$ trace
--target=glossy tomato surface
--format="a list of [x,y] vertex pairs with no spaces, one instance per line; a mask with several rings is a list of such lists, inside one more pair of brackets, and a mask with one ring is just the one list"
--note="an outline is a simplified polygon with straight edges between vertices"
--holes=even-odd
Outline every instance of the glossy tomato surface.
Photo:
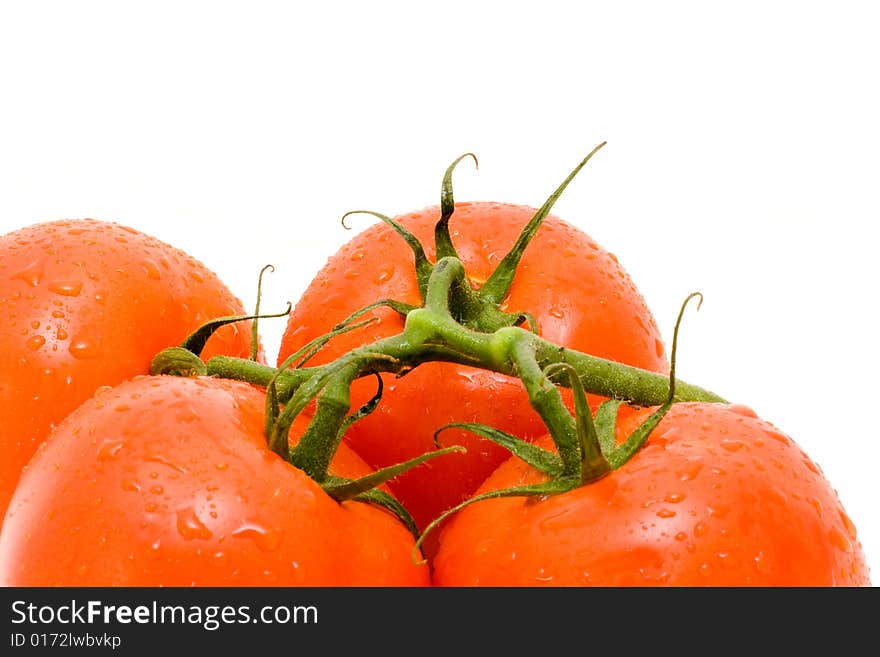
[[[22,476],[0,535],[0,586],[415,586],[429,583],[427,569],[412,560],[413,536],[395,516],[375,506],[359,502],[336,503],[314,481],[267,449],[264,433],[265,393],[247,384],[216,378],[141,377],[101,391],[67,417],[41,446]],[[355,478],[371,472],[361,459],[343,445],[330,467],[333,474]]]
[[[460,511],[444,528],[434,563],[434,583],[445,586],[868,586],[869,574],[856,529],[819,467],[787,436],[742,406],[676,404],[632,460],[602,479],[568,493],[541,499],[511,498],[480,501]],[[480,490],[492,490],[541,480],[542,475],[516,458],[500,466]],[[622,421],[621,430],[631,432],[638,415]]]
[[[641,295],[616,258],[579,229],[550,214],[525,251],[509,294],[502,307],[509,311],[528,311],[535,317],[541,334],[552,342],[654,371],[666,372],[667,364],[660,333]],[[345,438],[372,466],[382,466],[408,459],[433,449],[433,431],[450,422],[482,422],[528,439],[545,433],[544,425],[530,406],[519,380],[455,364],[427,363],[400,378],[386,377],[384,400],[373,414],[351,428]],[[316,276],[292,312],[280,347],[279,362],[356,310],[384,297],[421,305],[410,248],[386,224],[379,224],[364,230],[339,250]],[[421,526],[470,494],[508,454],[492,443],[464,432],[450,431],[443,433],[443,444],[463,444],[468,454],[444,456],[431,461],[397,478],[390,485]],[[488,278],[535,212],[531,207],[498,203],[458,203],[450,223],[452,238],[472,282],[478,286]],[[353,348],[402,331],[404,319],[388,309],[373,311],[379,322],[333,339],[311,363],[320,364]],[[440,210],[434,207],[395,218],[417,236],[433,261],[433,232]],[[374,393],[375,383],[356,384],[353,404],[361,403]]]
[[[113,223],[90,220],[67,220],[34,225],[0,236],[0,324],[3,338],[0,347],[0,440],[0,519],[5,510],[20,472],[50,428],[91,395],[100,385],[111,385],[138,374],[147,374],[152,356],[165,347],[177,344],[204,322],[217,317],[245,313],[241,303],[213,272],[184,252],[136,230]],[[237,325],[221,328],[206,346],[204,357],[220,353],[248,357],[250,346],[249,326]]]

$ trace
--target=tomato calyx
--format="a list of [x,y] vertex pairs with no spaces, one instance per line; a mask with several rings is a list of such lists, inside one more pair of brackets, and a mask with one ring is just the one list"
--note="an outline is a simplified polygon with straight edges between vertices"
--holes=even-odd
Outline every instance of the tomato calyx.
[[[540,495],[571,489],[603,476],[634,453],[647,437],[640,434],[627,441],[629,453],[609,448],[617,405],[622,401],[638,406],[653,406],[680,401],[724,402],[723,398],[700,387],[681,382],[676,385],[666,375],[611,361],[559,345],[540,337],[528,312],[508,313],[501,309],[524,251],[561,193],[604,143],[589,153],[548,198],[522,231],[512,248],[482,286],[476,288],[456,252],[447,226],[454,210],[451,176],[456,165],[469,154],[460,157],[448,167],[441,188],[441,219],[435,226],[436,263],[431,263],[418,239],[396,220],[372,211],[362,211],[377,217],[393,228],[411,248],[422,304],[417,306],[387,298],[373,302],[344,319],[329,332],[310,341],[275,368],[247,359],[214,356],[203,369],[184,353],[190,351],[195,359],[211,332],[228,322],[287,314],[219,318],[196,331],[181,346],[158,355],[155,373],[166,371],[180,375],[204,374],[244,381],[266,388],[266,437],[269,448],[285,460],[306,473],[336,499],[362,499],[381,503],[413,528],[412,518],[376,487],[428,459],[459,451],[461,447],[440,448],[381,470],[362,481],[340,481],[329,475],[328,466],[349,426],[373,411],[382,397],[381,374],[403,376],[421,364],[434,361],[462,364],[520,379],[531,403],[556,441],[558,454],[541,456],[539,462],[551,463],[552,480],[531,492]],[[311,366],[308,361],[334,337],[376,321],[376,317],[362,319],[371,309],[387,306],[405,318],[403,331],[351,350],[322,365]],[[380,382],[375,397],[351,414],[351,387],[355,380],[372,374]],[[292,449],[289,433],[298,415],[313,407],[307,427]],[[600,430],[596,429],[585,396],[589,393],[613,400],[597,414]],[[576,409],[573,416],[563,402],[559,386],[573,389]],[[506,443],[519,446],[518,439],[509,435]]]
[[[593,417],[583,385],[576,369],[566,362],[555,362],[542,367],[527,343],[516,344],[514,355],[522,381],[533,407],[541,416],[556,447],[554,452],[490,426],[472,423],[450,423],[438,429],[434,435],[434,444],[440,447],[439,437],[442,432],[453,428],[464,429],[504,447],[513,455],[548,477],[540,483],[498,489],[475,495],[446,510],[426,526],[414,545],[413,557],[417,560],[418,552],[426,537],[448,518],[467,506],[483,500],[502,497],[547,497],[564,493],[594,482],[626,464],[644,444],[676,400],[675,367],[679,329],[685,309],[692,299],[699,298],[698,309],[702,302],[702,293],[694,292],[685,299],[678,314],[673,335],[668,394],[664,402],[652,413],[618,446],[615,436],[618,411],[621,401],[613,399],[602,402]],[[565,377],[574,394],[575,406],[573,414],[564,403],[557,387],[560,377]]]

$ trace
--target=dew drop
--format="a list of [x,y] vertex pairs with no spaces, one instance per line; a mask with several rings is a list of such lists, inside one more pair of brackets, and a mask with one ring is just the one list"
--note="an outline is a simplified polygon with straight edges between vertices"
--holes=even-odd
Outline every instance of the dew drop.
[[389,265],[384,267],[379,271],[377,277],[376,275],[375,281],[377,284],[381,284],[391,279],[394,273],[394,269],[393,265]]
[[98,460],[109,460],[116,456],[116,455],[122,448],[125,442],[121,439],[105,439],[98,449],[97,456]]
[[853,522],[849,516],[844,512],[840,510],[840,517],[844,526],[845,531],[851,540],[854,541],[857,539],[857,531],[855,526]]
[[561,319],[565,317],[565,312],[557,307],[551,307],[547,312],[552,316]]
[[840,550],[846,553],[851,553],[853,549],[851,541],[838,529],[835,527],[828,532],[828,536],[831,543],[833,545]]
[[12,279],[17,279],[23,281],[32,287],[37,287],[40,283],[43,273],[44,262],[41,259],[30,264],[12,275]]
[[666,508],[662,508],[656,512],[656,515],[661,518],[671,518],[677,515],[675,511]]
[[658,358],[662,358],[665,353],[665,349],[663,344],[661,340],[655,338],[654,346],[655,348],[655,352]]
[[727,451],[731,452],[735,452],[740,450],[745,447],[746,447],[746,443],[736,440],[723,439],[720,444],[721,447]]
[[[159,463],[179,472],[185,474],[188,470],[184,467],[174,462],[163,454],[156,452],[149,452],[144,458],[145,461]],[[153,472],[150,476],[154,476]]]
[[122,484],[122,488],[124,491],[135,492],[141,492],[141,486],[136,481],[129,479],[125,479]]
[[758,551],[754,558],[753,557],[755,567],[758,572],[765,575],[770,574],[771,570],[772,570],[770,565],[763,551]]
[[141,265],[147,277],[152,280],[157,280],[161,279],[161,271],[159,267],[156,263],[151,260],[145,260]]
[[44,345],[46,341],[44,337],[40,335],[32,335],[26,342],[26,346],[30,349],[35,351],[39,349]]
[[102,351],[101,343],[86,336],[77,336],[72,340],[68,349],[72,356],[79,359],[92,359],[100,356]]
[[703,466],[702,463],[695,461],[689,461],[682,469],[677,472],[677,476],[681,482],[685,482],[690,481],[696,478]]
[[753,418],[758,418],[757,414],[754,410],[747,406],[742,404],[733,404],[728,407],[729,411],[741,416]]
[[60,280],[49,284],[48,289],[52,292],[61,295],[74,297],[80,294],[82,287],[82,281]]
[[765,431],[766,435],[774,440],[778,441],[784,445],[790,445],[791,442],[789,438],[780,432],[776,431]]
[[821,476],[821,472],[819,468],[808,458],[804,458],[803,462],[806,468],[810,471],[816,474]]
[[668,494],[664,497],[664,501],[668,502],[673,504],[682,502],[685,498],[685,494],[678,492],[673,492]]
[[190,540],[199,539],[206,540],[211,538],[213,534],[198,517],[192,508],[188,507],[177,511],[177,527],[179,534],[186,540]]
[[231,535],[237,538],[250,538],[261,550],[268,551],[272,551],[278,548],[281,542],[282,536],[280,530],[271,529],[255,523],[248,523],[233,531]]
[[704,522],[700,521],[695,524],[693,532],[695,537],[699,537],[704,536],[708,531],[708,526]]

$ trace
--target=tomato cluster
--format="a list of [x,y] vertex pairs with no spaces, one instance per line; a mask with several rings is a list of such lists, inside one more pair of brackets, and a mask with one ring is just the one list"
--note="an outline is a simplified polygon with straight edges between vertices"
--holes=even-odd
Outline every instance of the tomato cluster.
[[[584,232],[548,212],[567,182],[539,209],[502,203],[453,203],[449,167],[439,205],[380,222],[355,236],[318,272],[289,316],[276,365],[269,366],[242,305],[215,275],[188,255],[145,234],[118,224],[89,220],[44,223],[0,236],[0,321],[6,327],[0,357],[0,413],[2,417],[0,491],[0,585],[18,585],[603,586],[869,585],[869,573],[856,531],[823,473],[793,440],[746,408],[676,382],[658,327],[638,290],[618,260]],[[192,362],[161,368],[156,355],[182,353]],[[220,316],[230,320],[198,330]]]

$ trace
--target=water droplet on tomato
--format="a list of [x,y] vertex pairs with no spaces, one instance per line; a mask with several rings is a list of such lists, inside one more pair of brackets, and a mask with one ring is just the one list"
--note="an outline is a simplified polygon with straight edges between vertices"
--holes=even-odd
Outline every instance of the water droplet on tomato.
[[135,492],[141,492],[141,486],[135,480],[127,479],[122,482],[122,488],[124,491]]
[[[169,467],[181,473],[187,473],[187,469],[184,467],[174,462],[163,454],[156,452],[149,452],[144,458],[145,461],[159,463]],[[150,476],[154,476],[153,472]]]
[[821,476],[822,474],[820,469],[808,458],[804,458],[803,463],[806,468],[813,473]]
[[840,510],[839,514],[845,530],[850,539],[854,542],[857,538],[857,531],[855,525],[849,516],[844,512]]
[[694,527],[693,533],[695,537],[700,537],[705,535],[708,531],[708,526],[703,522],[699,520]]
[[26,342],[26,346],[30,349],[35,351],[39,349],[44,345],[46,341],[44,337],[40,335],[32,335]]
[[179,534],[186,540],[191,540],[198,539],[205,540],[210,539],[213,535],[206,525],[203,523],[192,508],[188,507],[177,511],[177,527]]
[[675,511],[665,508],[660,508],[656,513],[657,516],[661,518],[671,518],[677,515]]
[[787,446],[791,444],[791,440],[786,436],[780,432],[776,431],[769,430],[764,432],[767,436]]
[[747,406],[742,404],[733,404],[727,407],[729,411],[741,416],[753,418],[758,418],[757,414],[754,410]]
[[111,460],[122,448],[125,442],[121,439],[105,439],[98,449],[97,456],[99,460]]
[[832,545],[833,545],[840,550],[846,553],[850,553],[853,549],[852,544],[848,537],[835,527],[828,531],[828,537]]
[[157,280],[161,279],[161,271],[158,265],[153,261],[148,259],[143,262],[141,266],[144,270],[147,277],[152,280]]
[[61,295],[74,297],[79,295],[83,285],[81,281],[65,280],[61,280],[50,283],[47,288],[52,292]]
[[37,260],[12,275],[11,279],[16,279],[21,280],[32,287],[36,287],[39,285],[43,275],[44,262],[41,260]]
[[102,347],[100,341],[94,339],[86,336],[77,336],[72,340],[68,349],[72,356],[79,359],[90,359],[99,357],[102,351]]
[[690,481],[696,478],[703,466],[702,463],[694,461],[690,461],[676,473],[681,482],[685,482]]
[[557,307],[551,307],[547,312],[552,316],[561,319],[565,317],[565,312]]
[[379,270],[378,274],[375,279],[376,284],[381,284],[391,279],[394,273],[395,269],[393,265],[386,265]]
[[250,538],[261,550],[268,551],[272,551],[278,548],[281,542],[282,536],[281,531],[274,529],[265,527],[255,523],[248,523],[232,532],[232,536],[238,538]]

